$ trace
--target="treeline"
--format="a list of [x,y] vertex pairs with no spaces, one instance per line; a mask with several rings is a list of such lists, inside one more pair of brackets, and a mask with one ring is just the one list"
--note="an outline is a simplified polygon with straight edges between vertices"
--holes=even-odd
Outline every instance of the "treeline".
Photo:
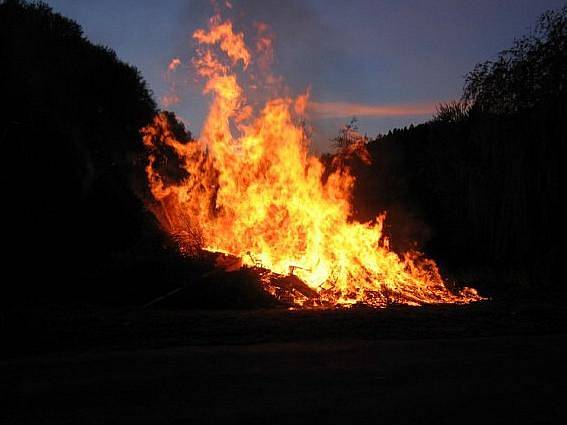
[[369,167],[353,162],[358,181],[355,193],[356,215],[361,219],[370,219],[376,210],[389,210],[389,230],[399,250],[408,249],[408,241],[416,240],[424,242],[421,247],[458,275],[477,282],[489,292],[514,288],[563,287],[563,229],[566,216],[564,204],[566,174],[565,149],[567,142],[567,7],[542,15],[533,33],[516,41],[512,48],[501,53],[496,61],[479,64],[467,77],[463,97],[460,101],[440,106],[433,120],[425,124],[392,131],[369,142],[367,146],[374,163]]
[[[124,291],[134,303],[144,286],[166,281],[169,267],[160,262],[162,235],[136,193],[136,183],[143,191],[145,156],[138,130],[152,120],[156,110],[152,94],[137,69],[119,60],[110,48],[93,44],[86,39],[77,23],[53,12],[47,4],[9,0],[0,2],[0,82],[2,101],[0,120],[2,210],[2,258],[6,302],[11,302],[11,290],[30,298],[47,293],[73,297],[80,295],[93,302],[98,296],[119,298]],[[96,296],[91,290],[100,285]]]

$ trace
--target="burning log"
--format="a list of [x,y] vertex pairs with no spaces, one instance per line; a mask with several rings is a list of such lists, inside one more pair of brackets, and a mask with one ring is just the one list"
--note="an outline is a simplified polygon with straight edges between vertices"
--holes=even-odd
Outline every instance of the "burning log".
[[307,285],[300,278],[290,273],[288,276],[275,273],[264,267],[257,261],[251,266],[243,266],[241,258],[231,255],[218,253],[215,261],[215,265],[226,272],[234,272],[243,268],[249,270],[257,276],[263,290],[268,293],[279,301],[290,306],[298,305],[316,307],[322,305],[318,292]]
[[295,265],[290,265],[289,268],[289,275],[294,275],[294,271],[297,270],[303,270],[309,272],[313,271],[310,269]]

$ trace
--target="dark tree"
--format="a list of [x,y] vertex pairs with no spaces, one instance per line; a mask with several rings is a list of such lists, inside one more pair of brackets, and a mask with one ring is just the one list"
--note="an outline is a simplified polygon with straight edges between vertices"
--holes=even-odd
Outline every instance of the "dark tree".
[[567,93],[567,5],[560,10],[547,12],[540,17],[534,32],[517,40],[512,47],[500,53],[497,60],[481,63],[467,76],[463,98],[482,111],[496,113],[512,113],[532,108],[543,102],[564,100]]
[[85,276],[104,274],[106,269],[124,266],[139,257],[141,247],[150,246],[143,240],[156,237],[142,203],[132,189],[133,182],[143,178],[144,156],[139,129],[149,123],[157,111],[149,89],[137,69],[119,60],[110,48],[92,44],[84,36],[78,24],[54,12],[45,4],[11,0],[0,3],[0,90],[2,94],[2,112],[0,116],[0,138],[3,162],[0,168],[3,200],[3,250],[18,277],[14,286],[33,294],[39,290],[56,288],[66,282],[70,288],[85,286]]
[[464,101],[453,101],[446,103],[440,103],[437,107],[437,109],[432,121],[437,122],[442,122],[449,123],[460,122],[467,118],[469,114],[470,110],[470,104]]
[[334,147],[338,150],[347,149],[354,144],[366,143],[369,139],[367,137],[362,135],[359,131],[358,123],[358,119],[354,117],[346,124],[339,130],[339,134],[334,138],[331,141]]
[[367,144],[372,158],[372,167],[353,168],[358,177],[355,193],[355,210],[361,219],[370,219],[372,211],[388,210],[387,232],[391,234],[396,249],[404,250],[412,239],[422,242],[423,248],[449,270],[453,270],[487,293],[501,290],[563,288],[563,242],[560,235],[567,212],[564,206],[564,183],[567,179],[564,155],[567,145],[567,8],[543,14],[534,33],[517,41],[512,48],[502,53],[497,61],[479,64],[467,78],[463,100],[440,105],[432,121],[418,126],[395,130]]

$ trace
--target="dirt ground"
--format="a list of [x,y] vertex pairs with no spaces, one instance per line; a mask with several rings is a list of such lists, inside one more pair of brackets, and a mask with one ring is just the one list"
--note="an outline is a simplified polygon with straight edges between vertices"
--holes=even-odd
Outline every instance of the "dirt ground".
[[567,331],[564,308],[541,301],[511,303],[487,303],[464,307],[396,308],[387,310],[291,311],[283,309],[240,311],[197,311],[121,309],[80,306],[20,307],[3,316],[4,341],[8,342],[0,361],[2,407],[1,424],[310,424],[386,423],[399,424],[532,424],[565,423]]

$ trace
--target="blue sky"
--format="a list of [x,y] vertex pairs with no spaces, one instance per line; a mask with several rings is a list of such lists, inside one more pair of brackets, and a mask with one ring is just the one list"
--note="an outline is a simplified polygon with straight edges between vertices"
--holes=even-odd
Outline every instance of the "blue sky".
[[[426,121],[432,115],[427,113],[414,115],[411,108],[404,114],[404,106],[427,105],[460,97],[465,75],[476,63],[494,58],[499,51],[511,46],[515,37],[528,33],[538,16],[546,10],[562,7],[566,0],[240,0],[232,0],[236,29],[245,31],[249,22],[262,21],[271,26],[275,35],[275,71],[282,76],[293,92],[299,93],[311,86],[312,100],[325,104],[343,106],[331,109],[336,112],[313,118],[315,149],[321,152],[329,148],[328,139],[334,135],[338,127],[348,121],[349,106],[365,106],[367,114],[359,117],[359,127],[370,136],[393,128]],[[139,68],[158,99],[167,93],[169,84],[163,76],[172,57],[180,57],[184,62],[191,57],[193,46],[191,35],[195,29],[205,26],[213,10],[209,0],[47,0],[54,10],[76,20],[83,28],[87,37],[94,42],[112,47],[121,59]],[[200,86],[192,81],[187,72],[186,82],[182,77],[176,77],[181,103],[170,107],[188,122],[192,131],[197,135],[209,101],[200,94]],[[402,112],[385,116],[382,110],[393,105],[401,105]]]

